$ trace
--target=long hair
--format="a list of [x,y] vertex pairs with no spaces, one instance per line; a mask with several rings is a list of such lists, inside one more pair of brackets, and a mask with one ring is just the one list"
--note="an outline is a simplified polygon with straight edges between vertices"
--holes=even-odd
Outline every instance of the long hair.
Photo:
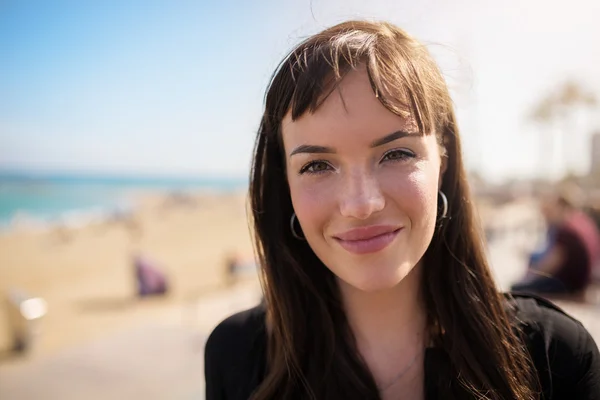
[[424,46],[398,28],[388,23],[351,21],[329,28],[300,43],[278,66],[266,94],[265,107],[255,145],[250,192],[256,247],[261,266],[260,275],[266,301],[268,325],[268,364],[266,376],[253,395],[254,400],[279,399],[380,399],[374,378],[359,354],[341,303],[340,294],[332,272],[316,256],[306,241],[300,241],[291,234],[290,221],[293,210],[286,176],[281,127],[284,116],[290,112],[293,120],[316,110],[350,70],[365,65],[374,92],[385,107],[396,115],[414,117],[421,134],[435,134],[447,157],[447,166],[441,188],[448,198],[448,218],[438,227],[423,259],[422,288],[430,327],[435,333],[435,344],[447,358],[447,371],[439,376],[440,384],[445,386],[444,399],[451,399],[467,392],[480,399],[532,399],[536,394],[532,362],[517,332],[513,331],[503,297],[495,285],[486,260],[482,235],[475,217],[462,159],[460,140],[451,98],[440,71]]

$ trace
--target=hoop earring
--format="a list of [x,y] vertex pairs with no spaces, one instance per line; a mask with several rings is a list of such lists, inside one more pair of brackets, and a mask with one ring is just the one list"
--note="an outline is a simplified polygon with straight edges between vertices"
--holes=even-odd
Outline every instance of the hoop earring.
[[294,227],[294,223],[297,218],[295,212],[293,212],[290,221],[290,227],[293,237],[299,240],[304,240],[306,239],[302,236],[297,234],[297,233]]
[[439,189],[438,194],[442,201],[442,206],[443,206],[442,210],[442,214],[439,218],[439,219],[443,219],[447,217],[448,209],[448,201],[446,195],[440,190]]

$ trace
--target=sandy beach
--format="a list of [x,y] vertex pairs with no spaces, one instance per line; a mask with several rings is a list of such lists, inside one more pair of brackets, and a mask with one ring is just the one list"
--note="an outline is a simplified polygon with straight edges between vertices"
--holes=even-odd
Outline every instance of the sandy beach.
[[[233,252],[251,257],[252,247],[247,221],[244,193],[206,194],[185,198],[154,195],[140,198],[138,207],[125,219],[95,222],[79,228],[41,231],[15,230],[0,235],[0,294],[15,286],[47,300],[49,309],[41,325],[41,334],[30,354],[18,357],[10,356],[5,350],[9,343],[6,316],[0,313],[0,398],[24,400],[103,399],[203,399],[203,345],[212,328],[228,314],[254,306],[260,299],[260,287],[254,274],[250,273],[230,287],[224,284],[225,257]],[[479,214],[486,227],[496,232],[488,247],[491,266],[500,288],[506,290],[524,271],[524,251],[534,247],[538,238],[539,219],[533,202],[524,200],[501,206],[479,201]],[[169,277],[172,290],[166,297],[140,300],[134,297],[135,289],[130,256],[135,251],[141,252],[163,266]],[[561,304],[581,321],[600,341],[599,305]]]
[[[32,295],[42,297],[48,302],[48,313],[40,325],[43,331],[35,350],[36,357],[46,355],[122,328],[126,325],[135,325],[164,309],[184,304],[219,288],[223,283],[225,257],[232,252],[251,256],[252,249],[245,211],[245,192],[227,194],[200,193],[184,199],[158,194],[138,198],[138,205],[130,215],[91,223],[84,227],[72,228],[56,226],[47,230],[37,231],[29,229],[14,230],[0,235],[0,292],[3,302],[7,289],[18,288]],[[167,272],[171,289],[166,297],[139,301],[135,299],[135,282],[130,258],[137,251],[153,260]],[[0,351],[5,350],[10,343],[4,302],[0,308]]]

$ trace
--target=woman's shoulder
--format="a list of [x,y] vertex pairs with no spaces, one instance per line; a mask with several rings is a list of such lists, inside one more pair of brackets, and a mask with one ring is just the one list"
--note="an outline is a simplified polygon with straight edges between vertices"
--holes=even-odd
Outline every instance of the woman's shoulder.
[[265,367],[266,351],[265,309],[263,304],[229,316],[217,325],[210,334],[206,342],[204,352],[204,368],[207,400],[227,398],[234,399],[247,399],[258,383]]
[[265,331],[265,317],[266,313],[264,305],[260,304],[256,306],[234,314],[224,319],[213,329],[208,338],[206,344],[207,351],[215,351],[222,355],[225,352],[235,352],[239,354],[239,350],[248,349],[253,345],[259,335]]
[[[578,394],[582,396],[574,398],[600,399],[600,354],[593,338],[586,328],[579,321],[552,302],[541,297],[527,294],[511,293],[506,296],[514,315],[515,321],[523,333],[526,344],[536,368],[544,391],[552,390],[552,395],[546,398],[563,398],[556,395],[560,394],[569,395]],[[599,397],[588,397],[593,394]]]
[[521,325],[530,328],[531,331],[544,334],[557,340],[576,343],[585,336],[589,336],[589,333],[579,320],[575,318],[553,302],[537,295],[520,293],[514,293],[505,294],[509,304],[513,310],[517,322]]

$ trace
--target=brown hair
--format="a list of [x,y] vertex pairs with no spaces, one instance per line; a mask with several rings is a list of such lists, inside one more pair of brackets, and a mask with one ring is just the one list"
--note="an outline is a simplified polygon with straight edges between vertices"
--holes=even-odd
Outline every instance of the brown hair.
[[256,140],[250,191],[257,250],[261,263],[261,273],[270,328],[268,343],[268,367],[266,376],[252,399],[379,399],[379,393],[373,377],[357,351],[353,336],[345,316],[333,274],[318,258],[307,243],[293,238],[289,223],[293,210],[286,178],[281,136],[281,122],[289,111],[293,120],[317,109],[350,69],[365,65],[375,93],[386,108],[400,116],[413,116],[422,134],[435,134],[446,150],[447,164],[441,187],[449,202],[448,218],[438,227],[424,258],[422,284],[430,327],[437,327],[436,345],[447,358],[447,371],[439,373],[439,380],[445,380],[444,399],[451,399],[466,391],[482,399],[532,399],[535,394],[535,382],[531,360],[517,334],[513,332],[502,295],[497,290],[486,261],[482,236],[475,218],[461,155],[461,146],[451,99],[443,78],[425,47],[398,28],[388,23],[350,21],[329,28],[300,43],[279,65],[267,90],[265,110]]

